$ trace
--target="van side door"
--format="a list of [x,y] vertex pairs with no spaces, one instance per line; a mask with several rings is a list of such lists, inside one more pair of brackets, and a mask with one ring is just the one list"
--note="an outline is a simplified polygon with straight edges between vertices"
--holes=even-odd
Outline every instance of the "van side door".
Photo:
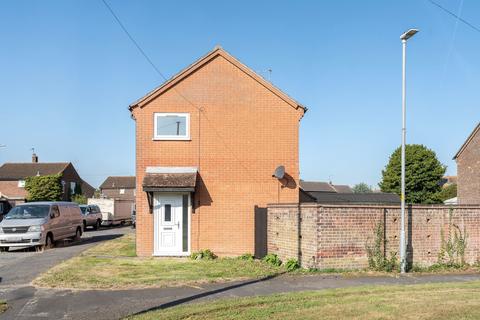
[[46,232],[50,231],[53,235],[53,239],[56,241],[62,237],[62,227],[61,220],[60,216],[61,216],[58,206],[59,205],[52,205],[50,209],[50,215],[48,224],[48,228]]

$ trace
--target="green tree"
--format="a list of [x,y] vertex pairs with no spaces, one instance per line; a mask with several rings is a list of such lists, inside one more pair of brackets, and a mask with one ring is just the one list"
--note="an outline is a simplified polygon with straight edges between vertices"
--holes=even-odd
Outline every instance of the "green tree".
[[438,196],[439,201],[444,201],[452,198],[457,197],[457,184],[451,184],[447,186],[442,188],[439,192],[437,196]]
[[365,183],[361,182],[363,183],[359,183],[355,185],[354,185],[352,189],[354,193],[371,193],[372,191],[371,187]]
[[62,193],[61,174],[54,175],[36,176],[26,178],[25,183],[25,188],[27,192],[27,201],[58,201],[62,199]]
[[[406,146],[406,202],[415,204],[424,203],[437,203],[441,202],[437,195],[441,189],[439,183],[445,172],[446,168],[437,158],[435,152],[422,145],[413,144]],[[382,172],[382,180],[379,184],[382,191],[395,193],[400,195],[401,191],[401,148],[397,148],[390,157],[388,164]]]

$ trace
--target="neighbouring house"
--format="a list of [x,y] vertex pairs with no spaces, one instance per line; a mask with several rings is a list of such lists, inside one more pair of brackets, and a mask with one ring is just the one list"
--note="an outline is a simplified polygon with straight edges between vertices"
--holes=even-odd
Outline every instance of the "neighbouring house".
[[400,198],[397,194],[391,193],[374,192],[366,193],[337,193],[315,192],[307,192],[309,198],[301,196],[300,202],[314,202],[322,204],[390,204],[400,204]]
[[458,180],[457,177],[458,176],[444,176],[441,180],[440,182],[440,186],[443,188],[445,188],[452,185],[456,185]]
[[456,160],[457,166],[457,200],[459,205],[468,204],[480,204],[480,122],[472,132],[456,154],[453,159]]
[[[215,49],[130,106],[131,115],[136,123],[136,178],[139,189],[136,195],[137,223],[136,249],[139,256],[182,256],[201,249],[210,249],[218,255],[228,256],[252,253],[260,256],[266,253],[266,208],[269,203],[297,203],[299,199],[299,123],[305,112],[305,108],[221,48]],[[286,172],[278,179],[271,175],[284,170],[275,170],[282,165]]]
[[31,163],[6,163],[0,166],[0,202],[7,203],[11,206],[15,206],[16,204],[25,202],[27,198],[27,192],[25,189],[25,179],[32,176],[62,174],[63,197],[61,200],[68,201],[79,185],[82,192],[87,198],[93,196],[94,188],[82,179],[74,167],[71,162],[47,163],[38,162],[38,157],[33,153]]
[[102,196],[108,198],[127,200],[135,200],[136,190],[136,176],[109,176],[100,186],[99,188]]
[[353,193],[353,191],[351,187],[347,185],[335,185],[330,182],[308,181],[300,180],[300,187],[303,191],[310,192],[314,192],[337,193]]

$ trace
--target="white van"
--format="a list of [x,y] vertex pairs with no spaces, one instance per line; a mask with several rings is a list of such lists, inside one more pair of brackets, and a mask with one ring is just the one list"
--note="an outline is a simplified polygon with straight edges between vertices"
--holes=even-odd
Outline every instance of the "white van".
[[12,247],[37,247],[41,249],[49,248],[53,247],[55,241],[67,238],[79,239],[82,234],[82,215],[78,205],[70,202],[34,202],[30,203],[25,203],[12,208],[0,223],[0,251],[7,251]]

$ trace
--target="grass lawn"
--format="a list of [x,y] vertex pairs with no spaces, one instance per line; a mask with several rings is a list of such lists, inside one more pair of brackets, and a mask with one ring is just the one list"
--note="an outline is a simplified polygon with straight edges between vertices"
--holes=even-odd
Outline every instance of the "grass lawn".
[[0,301],[0,314],[4,312],[5,310],[6,312],[7,306],[7,305],[5,301],[1,300]]
[[313,292],[301,292],[260,297],[227,299],[208,302],[197,303],[155,311],[128,318],[136,320],[161,319],[305,319],[402,319],[480,319],[480,281],[464,283],[451,283],[401,286],[385,286],[375,287],[371,286],[343,289],[335,289]]
[[274,267],[260,261],[246,261],[230,258],[219,258],[215,260],[202,260],[194,261],[187,258],[143,258],[135,257],[134,238],[133,233],[117,239],[111,240],[87,250],[79,256],[66,261],[49,270],[34,281],[35,286],[83,289],[96,288],[100,289],[117,288],[136,288],[190,285],[212,282],[219,282],[262,277],[277,274],[285,269],[278,267]]

